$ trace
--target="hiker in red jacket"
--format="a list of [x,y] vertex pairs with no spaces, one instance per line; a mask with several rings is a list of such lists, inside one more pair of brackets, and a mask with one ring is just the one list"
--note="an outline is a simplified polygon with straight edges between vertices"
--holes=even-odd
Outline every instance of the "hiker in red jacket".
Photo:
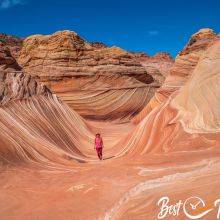
[[102,153],[103,145],[103,141],[100,134],[98,133],[95,135],[94,148],[97,152],[97,154],[100,160],[102,160]]

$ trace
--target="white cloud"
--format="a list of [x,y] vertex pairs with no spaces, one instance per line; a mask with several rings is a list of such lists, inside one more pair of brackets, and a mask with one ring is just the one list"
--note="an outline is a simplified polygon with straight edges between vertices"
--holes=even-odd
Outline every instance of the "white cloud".
[[159,34],[159,31],[157,30],[149,30],[148,33],[148,35],[153,36],[154,36]]
[[17,5],[21,5],[24,4],[24,0],[0,0],[0,8],[2,9],[6,9]]

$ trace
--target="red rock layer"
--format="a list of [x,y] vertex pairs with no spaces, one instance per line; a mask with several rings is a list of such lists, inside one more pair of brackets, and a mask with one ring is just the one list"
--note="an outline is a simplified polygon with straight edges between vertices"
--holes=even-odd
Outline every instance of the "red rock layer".
[[0,47],[3,48],[8,48],[10,51],[13,57],[17,58],[20,50],[21,50],[22,46],[23,39],[22,38],[18,38],[18,37],[5,34],[1,33],[0,34]]
[[[164,52],[159,52],[153,56],[149,56],[139,55],[138,58],[143,66],[147,69],[146,70],[154,69],[158,70],[159,73],[165,78],[169,73],[170,69],[172,66],[174,62],[174,59],[168,53]],[[162,84],[164,80],[161,80]],[[150,72],[149,72],[150,74],[152,73]]]

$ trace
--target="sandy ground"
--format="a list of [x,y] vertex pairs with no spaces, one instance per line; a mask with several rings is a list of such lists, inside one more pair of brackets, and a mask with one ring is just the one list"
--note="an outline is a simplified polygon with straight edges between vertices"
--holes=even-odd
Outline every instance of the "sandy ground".
[[[157,202],[161,196],[170,196],[173,202],[193,196],[200,196],[211,204],[219,196],[219,166],[220,168],[219,150],[206,150],[199,152],[192,152],[172,153],[168,155],[153,155],[133,160],[123,159],[108,159],[91,163],[81,163],[73,168],[64,170],[47,170],[21,166],[16,168],[6,167],[0,171],[0,207],[1,219],[22,220],[26,219],[31,220],[40,219],[44,220],[53,219],[139,219],[156,219],[159,212],[159,208]],[[215,219],[215,211],[207,215],[204,219]],[[177,219],[186,219],[182,211]],[[172,219],[171,216],[166,219]]]

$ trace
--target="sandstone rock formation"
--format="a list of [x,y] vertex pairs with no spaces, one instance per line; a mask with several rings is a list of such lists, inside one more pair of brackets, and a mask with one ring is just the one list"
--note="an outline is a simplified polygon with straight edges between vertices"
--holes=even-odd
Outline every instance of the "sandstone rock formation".
[[[171,68],[169,76],[167,78],[164,86],[174,86],[172,87],[177,86],[179,87],[185,84],[198,62],[199,59],[204,52],[207,48],[214,40],[218,38],[218,35],[211,29],[201,29],[196,33],[192,35],[188,43],[184,48],[178,55],[175,60],[175,62],[172,68]],[[172,78],[176,78],[177,79],[172,79]]]
[[156,89],[160,85],[147,72],[137,60],[134,54],[127,52],[117,47],[108,47],[99,43],[89,43],[84,40],[75,33],[70,31],[61,31],[48,36],[38,35],[30,36],[24,40],[22,49],[18,61],[20,65],[24,68],[25,72],[35,77],[38,81],[42,82],[50,88],[53,93],[56,93],[58,97],[65,102],[84,117],[94,119],[115,119],[128,118],[136,114],[146,105]]
[[177,120],[181,120],[184,129],[191,133],[216,133],[220,131],[220,123],[219,125],[220,117],[219,105],[220,101],[219,87],[220,79],[220,39],[208,47],[204,53],[203,53],[190,78],[184,86],[184,87],[180,89],[179,94],[173,99],[172,104],[179,112]]
[[[220,164],[219,153],[220,135],[219,112],[220,96],[219,98],[220,62],[220,40],[215,39],[203,52],[194,70],[190,72],[191,76],[183,87],[179,88],[178,95],[171,97],[161,104],[138,124],[135,130],[130,133],[129,137],[124,138],[118,145],[123,144],[123,154],[134,159],[137,155],[152,154],[156,156],[164,151],[167,159],[163,158],[166,163],[176,164],[169,166],[163,166],[157,170],[157,162],[152,160],[153,165],[147,166],[140,168],[139,174],[145,176],[146,180],[137,184],[124,194],[106,213],[106,219],[140,219],[154,219],[159,212],[155,213],[155,205],[164,194],[164,190],[169,198],[179,198],[184,200],[191,197],[191,194],[188,195],[189,190],[194,192],[207,200],[215,201],[215,194],[220,192],[216,188],[215,181],[219,183],[218,177]],[[215,213],[211,213],[206,216],[207,219],[216,218]],[[169,173],[169,175],[159,174],[160,178],[157,178],[159,172]],[[185,219],[184,213],[180,213],[179,217]],[[156,178],[149,178],[153,172]],[[144,135],[141,137],[136,137],[137,133]],[[148,156],[145,158],[149,160],[153,158]],[[144,210],[151,210],[150,214]],[[182,162],[176,166],[177,161]],[[170,151],[176,152],[173,155]],[[161,156],[156,159],[161,160]],[[191,161],[190,166],[187,161]],[[191,162],[193,157],[194,164]],[[178,172],[174,171],[178,168]]]
[[49,90],[46,86],[36,82],[32,76],[24,74],[21,68],[16,61],[12,56],[10,50],[7,48],[1,47],[0,50],[0,105],[6,104],[10,101],[18,99],[22,99],[30,97],[37,95],[48,95],[52,93]]
[[166,98],[168,94],[171,94],[185,84],[191,76],[191,74],[195,68],[200,58],[206,50],[213,42],[219,38],[219,36],[211,29],[202,29],[197,32],[198,33],[193,34],[188,43],[184,48],[177,56],[174,64],[170,70],[169,75],[167,76],[165,81],[159,92],[162,93],[163,91],[166,93],[165,96]]
[[142,54],[136,54],[137,57],[140,62],[149,74],[153,76],[153,78],[159,82],[160,86],[162,85],[164,81],[166,76],[168,75],[171,68],[174,62],[174,59],[168,53],[164,52],[161,52],[154,55],[155,56],[150,56]]
[[21,68],[13,57],[12,58],[11,52],[9,48],[0,47],[0,69],[3,70],[21,70]]
[[198,62],[198,61],[206,49],[214,42],[220,38],[213,30],[209,29],[200,29],[197,33],[193,34],[186,46],[183,49],[177,56],[174,63],[170,69],[163,84],[156,92],[154,96],[146,107],[140,113],[133,121],[137,123],[145,117],[145,115],[149,113],[153,108],[157,106],[165,100],[172,94],[185,84],[189,79]]
[[[70,164],[73,162],[67,162],[66,158],[71,158],[76,160],[80,157],[85,158],[78,148],[79,141],[75,141],[79,136],[76,137],[77,131],[81,131],[82,139],[82,144],[85,139],[91,139],[92,136],[88,130],[86,134],[86,126],[84,122],[77,113],[71,110],[57,99],[56,95],[52,95],[49,89],[43,84],[35,80],[33,76],[24,73],[22,69],[11,55],[10,47],[1,46],[0,49],[0,163],[5,163],[9,164],[18,163],[31,163],[50,167],[55,162],[59,162],[61,164]],[[61,135],[64,126],[67,133],[61,137]]]
[[[84,119],[69,106],[71,100],[75,98],[74,105],[80,112],[88,117],[88,109],[97,108],[91,115],[99,113],[99,120],[106,114],[111,120],[116,113],[124,117],[132,115],[130,109],[140,105],[141,94],[144,100],[146,86],[158,86],[155,80],[148,85],[147,81],[153,79],[138,64],[135,72],[123,74],[124,69],[135,69],[134,64],[139,58],[150,59],[145,55],[132,55],[124,65],[125,57],[130,55],[118,48],[110,48],[96,43],[92,45],[71,33],[61,33],[50,36],[37,36],[28,38],[22,51],[19,61],[32,76],[24,75],[23,71],[10,55],[9,51],[2,51],[0,68],[2,72],[0,88],[5,88],[9,93],[1,93],[7,104],[0,105],[0,188],[1,218],[8,219],[32,219],[58,220],[65,219],[104,219],[157,219],[159,211],[157,204],[161,197],[168,196],[171,202],[179,200],[184,201],[194,195],[201,197],[209,205],[196,210],[190,209],[191,213],[197,214],[209,206],[211,210],[204,219],[216,219],[215,201],[220,192],[219,184],[220,168],[220,112],[219,108],[220,102],[219,88],[220,78],[220,39],[210,30],[200,30],[177,57],[173,66],[162,87],[151,100],[149,113],[142,114],[137,125],[127,121],[118,123],[114,121],[92,121]],[[104,142],[104,161],[98,161],[94,149],[94,136],[95,132],[101,132]],[[98,62],[117,62],[111,57],[119,53],[123,58],[122,65],[108,64],[89,66],[91,52],[102,57]],[[65,101],[68,105],[61,101],[54,95],[42,95],[38,91],[39,82],[44,82]],[[56,45],[58,39],[72,48],[78,48],[73,51]],[[177,219],[186,219],[182,207]],[[177,218],[170,213],[166,214],[168,219]],[[82,62],[86,62],[83,72],[83,65],[75,67]],[[103,94],[95,95],[101,87]],[[22,95],[14,99],[14,94]],[[109,111],[98,111],[102,108]],[[78,61],[75,61],[77,53]],[[106,108],[109,104],[112,108]],[[112,71],[109,75],[107,70]],[[26,93],[29,98],[25,98]],[[139,73],[143,70],[144,74]]]
[[18,37],[5,34],[1,33],[0,34],[0,47],[3,48],[8,48],[10,51],[13,57],[17,58],[18,56],[19,51],[21,50],[22,46],[23,39]]

